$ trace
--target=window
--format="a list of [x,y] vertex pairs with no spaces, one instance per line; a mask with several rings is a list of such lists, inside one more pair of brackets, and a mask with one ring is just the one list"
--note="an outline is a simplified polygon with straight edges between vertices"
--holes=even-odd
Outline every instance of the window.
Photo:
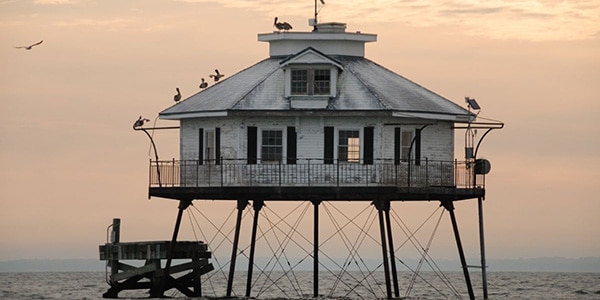
[[291,69],[291,80],[290,89],[292,95],[330,95],[331,87],[331,71],[328,69]]
[[205,161],[206,159],[209,164],[214,164],[216,159],[215,154],[216,154],[215,147],[215,132],[211,130],[207,130],[205,134],[205,144],[204,142],[205,147],[204,152],[205,150],[205,157],[204,155]]
[[305,70],[292,70],[291,75],[291,92],[293,95],[297,95],[308,94],[308,70],[304,69]]
[[359,130],[340,130],[338,133],[338,158],[340,162],[345,162],[358,163],[360,159],[360,147]]
[[330,70],[326,69],[316,69],[314,71],[313,94],[316,95],[329,95],[330,93]]
[[411,145],[413,138],[413,131],[409,131],[403,130],[401,133],[401,160],[404,161],[408,161],[409,157],[409,153]]
[[283,135],[281,130],[262,130],[261,157],[262,162],[276,161],[280,161],[282,159],[283,147]]

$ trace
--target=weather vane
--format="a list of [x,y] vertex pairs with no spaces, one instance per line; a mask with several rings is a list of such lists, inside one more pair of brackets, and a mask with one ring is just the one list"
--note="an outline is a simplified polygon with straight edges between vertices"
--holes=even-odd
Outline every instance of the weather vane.
[[[314,3],[314,18],[313,23],[314,31],[317,31],[318,17],[318,15],[321,9],[322,9],[322,5],[321,8],[318,8],[318,5],[317,0],[315,0]],[[323,6],[324,4],[325,6],[325,1],[323,0],[319,0]]]

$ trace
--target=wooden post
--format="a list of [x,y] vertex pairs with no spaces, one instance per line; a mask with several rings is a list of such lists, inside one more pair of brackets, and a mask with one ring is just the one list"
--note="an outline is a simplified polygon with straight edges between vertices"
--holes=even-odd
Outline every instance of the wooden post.
[[237,201],[237,206],[238,212],[237,214],[236,225],[233,244],[232,249],[231,257],[229,274],[226,293],[226,297],[231,297],[233,284],[238,247],[240,231],[241,227],[241,223],[242,215],[243,211],[248,204],[248,200],[242,199]]
[[399,288],[397,274],[397,270],[395,260],[395,254],[392,233],[392,227],[390,217],[391,202],[389,200],[385,200],[384,204],[385,218],[387,230],[387,234],[389,246],[392,281],[394,289],[394,295],[397,299],[399,296]]
[[[118,244],[120,241],[120,221],[122,221],[118,218],[114,218],[112,223],[112,227],[110,237],[110,243],[114,244]],[[112,259],[114,260],[110,260],[111,276],[118,273],[119,267],[119,263],[118,259]]]
[[487,276],[486,266],[485,243],[484,234],[483,211],[483,197],[478,197],[478,202],[479,224],[480,246],[480,253],[482,273],[483,297],[484,299],[488,299]]
[[167,259],[162,277],[163,278],[156,278],[161,281],[159,285],[160,285],[161,289],[157,291],[159,297],[163,297],[166,286],[166,282],[170,276],[169,273],[172,261],[173,251],[177,238],[179,230],[183,212],[187,207],[191,204],[192,200],[180,200],[180,203],[178,207],[178,213],[173,234],[171,242],[168,249],[167,255]]
[[382,200],[375,200],[374,203],[375,206],[378,211],[379,222],[381,242],[381,246],[383,259],[385,282],[386,287],[387,299],[392,299],[392,296],[390,280],[390,275],[387,249],[386,244],[386,235],[384,217],[383,211],[384,209],[383,205],[384,205]]
[[254,214],[252,231],[251,236],[251,241],[249,259],[247,279],[246,293],[245,296],[250,297],[252,281],[253,270],[255,251],[256,239],[257,229],[258,223],[259,213],[262,208],[264,204],[264,200],[254,200],[253,202]]
[[319,204],[322,202],[318,200],[313,200],[312,203],[314,207],[314,220],[313,253],[313,294],[314,298],[319,298]]
[[461,241],[460,237],[457,223],[454,211],[453,200],[443,200],[442,204],[449,212],[452,224],[455,237],[463,271],[470,299],[473,300],[475,299],[473,290],[466,261]]

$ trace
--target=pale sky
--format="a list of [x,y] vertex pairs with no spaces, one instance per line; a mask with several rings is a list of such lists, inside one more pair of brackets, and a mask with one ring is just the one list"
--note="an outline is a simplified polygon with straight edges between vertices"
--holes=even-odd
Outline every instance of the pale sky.
[[[106,242],[105,230],[115,216],[122,218],[124,240],[170,240],[178,203],[158,198],[147,201],[149,143],[143,133],[132,131],[132,123],[141,115],[153,120],[160,111],[172,105],[176,86],[185,98],[197,92],[200,80],[216,69],[229,76],[267,57],[269,45],[257,41],[257,34],[271,32],[273,16],[292,23],[295,31],[311,31],[307,19],[312,17],[314,1],[234,0],[230,1],[174,0],[135,1],[105,0],[0,0],[0,192],[0,260],[35,258],[98,258],[98,245]],[[485,222],[488,258],[519,258],[561,256],[574,258],[600,255],[600,198],[600,120],[600,1],[467,0],[435,1],[345,1],[327,0],[319,15],[320,22],[348,22],[348,30],[379,34],[377,42],[366,45],[366,57],[463,106],[465,96],[476,98],[482,108],[481,116],[506,122],[506,128],[488,134],[478,155],[491,160],[493,170],[486,178]],[[457,202],[457,213],[469,256],[477,257],[476,201]],[[157,132],[156,137],[161,159],[178,158],[177,133]],[[441,258],[457,258],[447,215],[438,245]],[[437,203],[394,204],[401,216],[404,208],[429,214]],[[13,48],[45,40],[31,51]],[[182,237],[190,240],[190,230],[182,227]],[[160,121],[160,125],[171,126],[177,123]]]

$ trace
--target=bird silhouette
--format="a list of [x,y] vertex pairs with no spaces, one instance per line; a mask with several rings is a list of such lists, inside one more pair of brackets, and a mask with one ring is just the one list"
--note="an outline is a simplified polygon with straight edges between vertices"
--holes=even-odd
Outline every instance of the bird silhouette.
[[137,121],[136,120],[133,126],[134,128],[138,128],[143,126],[145,122],[150,121],[149,119],[142,118],[142,116],[140,116]]
[[291,29],[292,29],[292,27],[289,23],[285,22],[276,22],[278,21],[278,17],[275,17],[274,22],[274,26],[279,30],[283,30],[287,31]]
[[35,46],[40,45],[43,41],[42,39],[40,42],[32,44],[28,46],[19,46],[13,48],[22,49],[30,50]]
[[220,73],[218,69],[215,69],[215,71],[216,75],[212,75],[214,74],[209,75],[209,77],[214,79],[215,82],[219,81],[220,79],[221,78],[225,76],[226,75],[220,74]]
[[208,84],[203,77],[202,79],[201,77],[201,82],[199,86],[200,89],[203,89],[207,87],[208,85]]
[[174,101],[176,102],[180,101],[182,96],[181,95],[179,88],[176,88],[177,93],[174,97]]

